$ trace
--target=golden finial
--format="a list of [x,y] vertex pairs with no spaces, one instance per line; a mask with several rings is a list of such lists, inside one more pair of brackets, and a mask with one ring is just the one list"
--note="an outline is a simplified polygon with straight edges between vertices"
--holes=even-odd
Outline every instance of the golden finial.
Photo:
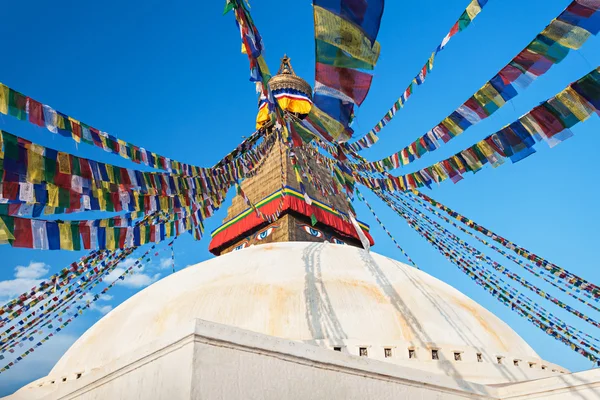
[[281,64],[279,69],[278,74],[285,75],[289,75],[296,76],[296,75],[291,64],[291,59],[285,54],[283,58],[281,60]]

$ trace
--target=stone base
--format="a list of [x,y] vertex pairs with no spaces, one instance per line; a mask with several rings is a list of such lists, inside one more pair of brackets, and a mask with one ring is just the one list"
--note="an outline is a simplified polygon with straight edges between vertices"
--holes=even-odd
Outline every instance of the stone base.
[[600,399],[600,370],[592,370],[531,381],[501,385],[483,385],[362,357],[354,356],[298,342],[281,339],[210,322],[195,320],[189,326],[178,329],[136,350],[101,368],[76,373],[72,376],[51,376],[36,380],[6,399],[196,399],[353,399],[496,399]]

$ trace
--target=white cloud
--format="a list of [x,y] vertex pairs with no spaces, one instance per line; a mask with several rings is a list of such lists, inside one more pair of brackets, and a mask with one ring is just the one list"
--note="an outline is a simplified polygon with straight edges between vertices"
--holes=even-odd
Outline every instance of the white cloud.
[[104,315],[110,312],[114,308],[110,305],[98,305],[93,308],[94,309],[98,311],[102,314]]
[[35,286],[42,282],[41,280],[31,279],[25,279],[19,278],[17,279],[0,281],[0,298],[13,298],[22,294],[23,293],[28,291]]
[[15,279],[0,281],[0,301],[4,302],[18,296],[36,286],[41,282],[40,278],[47,274],[49,269],[48,265],[42,262],[37,262],[31,261],[28,266],[16,266],[14,275]]
[[126,269],[132,266],[136,263],[137,259],[133,258],[128,258],[123,261],[119,263],[119,267]]
[[109,304],[103,304],[99,301],[106,301],[110,300],[114,297],[110,295],[100,295],[98,299],[94,303],[94,295],[91,293],[86,293],[79,301],[80,304],[84,305],[89,302],[89,309],[97,311],[104,315],[111,311],[113,308],[113,306]]
[[111,283],[117,279],[117,285],[124,286],[130,288],[139,288],[147,286],[157,281],[161,276],[161,274],[156,274],[152,276],[140,272],[132,274],[127,275],[123,280],[118,279],[126,270],[122,268],[116,268],[112,271],[106,277],[104,282]]
[[31,261],[28,266],[19,266],[15,267],[15,278],[26,279],[38,279],[44,276],[49,271],[49,266],[42,262],[35,262]]
[[147,286],[157,281],[162,275],[158,273],[152,276],[152,277],[146,274],[136,274],[128,276],[124,281],[121,281],[117,284],[131,288],[139,288]]
[[164,258],[160,260],[160,265],[159,263],[160,269],[171,269],[172,267],[172,262],[173,262],[171,258]]

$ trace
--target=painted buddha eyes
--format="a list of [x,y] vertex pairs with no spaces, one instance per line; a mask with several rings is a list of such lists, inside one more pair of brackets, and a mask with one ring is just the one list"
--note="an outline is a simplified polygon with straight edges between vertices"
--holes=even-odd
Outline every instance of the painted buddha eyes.
[[319,238],[321,238],[324,236],[322,232],[321,231],[311,227],[307,225],[303,225],[302,227],[306,232],[312,236]]
[[265,239],[272,234],[273,230],[279,227],[277,226],[273,226],[261,232],[256,235],[256,240],[260,241]]
[[332,241],[335,244],[345,245],[347,244],[343,241],[334,237],[333,236]]
[[234,251],[241,250],[247,247],[248,246],[248,242],[246,242],[248,241],[244,242],[234,248]]

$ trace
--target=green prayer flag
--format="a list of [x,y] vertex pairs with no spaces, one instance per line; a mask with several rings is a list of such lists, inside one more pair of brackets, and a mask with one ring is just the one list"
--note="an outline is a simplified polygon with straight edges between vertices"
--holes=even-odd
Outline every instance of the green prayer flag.
[[79,225],[75,223],[72,223],[71,226],[73,248],[73,250],[77,251],[81,250],[81,239]]
[[67,189],[60,187],[58,187],[58,205],[59,207],[68,208],[70,207],[70,191]]
[[18,160],[19,151],[18,150],[18,141],[16,136],[3,132],[4,150],[5,158],[9,158],[14,160]]
[[81,159],[79,157],[75,157],[74,155],[72,162],[72,175],[81,176],[81,172],[80,163]]
[[316,217],[313,212],[313,214],[311,214],[311,222],[312,226],[315,226],[318,222],[317,218]]
[[234,5],[233,0],[226,0],[225,9],[224,7],[223,15],[225,15],[229,12],[234,8]]
[[21,120],[27,119],[26,111],[26,107],[27,99],[24,95],[9,88],[9,99],[8,103],[9,109],[9,114]]
[[458,24],[459,22],[459,31],[461,31],[470,25],[471,21],[471,19],[466,10],[464,12],[459,19]]

